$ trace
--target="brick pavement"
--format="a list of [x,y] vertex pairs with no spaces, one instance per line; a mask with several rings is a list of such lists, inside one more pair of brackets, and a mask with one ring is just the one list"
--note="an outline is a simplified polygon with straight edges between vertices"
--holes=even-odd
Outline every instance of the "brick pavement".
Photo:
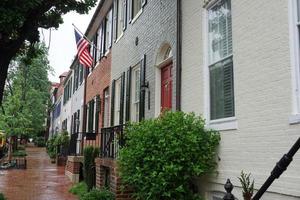
[[0,192],[4,193],[8,200],[76,200],[77,198],[68,192],[71,185],[70,181],[65,177],[64,172],[64,167],[58,167],[54,164],[51,164],[48,156],[46,153],[44,148],[38,148],[32,147],[26,149],[28,155],[27,158],[27,170],[14,170],[0,171]]

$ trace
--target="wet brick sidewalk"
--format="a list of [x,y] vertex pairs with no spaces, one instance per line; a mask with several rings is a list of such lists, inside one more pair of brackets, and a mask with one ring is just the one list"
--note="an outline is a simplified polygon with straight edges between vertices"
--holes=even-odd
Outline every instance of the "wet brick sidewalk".
[[27,158],[27,170],[12,170],[0,171],[0,192],[4,193],[8,200],[76,200],[77,198],[68,192],[68,191],[71,186],[71,184],[67,177],[64,174],[64,167],[58,167],[54,164],[51,164],[48,156],[44,148],[38,148],[32,147],[26,149],[28,155]]

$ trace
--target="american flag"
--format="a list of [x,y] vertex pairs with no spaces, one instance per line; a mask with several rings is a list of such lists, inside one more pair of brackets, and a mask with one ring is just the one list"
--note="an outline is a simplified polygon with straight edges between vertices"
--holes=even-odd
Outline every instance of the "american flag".
[[88,48],[89,44],[90,43],[75,30],[75,36],[77,47],[78,53],[78,57],[81,64],[87,67],[91,67],[93,63],[93,59],[89,52]]

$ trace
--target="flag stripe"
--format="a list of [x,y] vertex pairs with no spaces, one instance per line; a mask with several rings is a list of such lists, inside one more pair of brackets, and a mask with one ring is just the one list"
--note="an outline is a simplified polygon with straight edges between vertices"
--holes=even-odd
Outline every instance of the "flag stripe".
[[75,36],[77,48],[77,52],[78,58],[80,63],[87,67],[91,67],[93,63],[93,58],[90,54],[89,49],[88,51],[89,43],[86,39],[85,39],[79,35],[79,34],[75,29]]

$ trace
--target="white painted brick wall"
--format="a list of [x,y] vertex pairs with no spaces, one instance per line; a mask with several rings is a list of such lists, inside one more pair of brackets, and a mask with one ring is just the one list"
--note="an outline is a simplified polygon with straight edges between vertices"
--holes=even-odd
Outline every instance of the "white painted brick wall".
[[[300,125],[290,125],[288,119],[292,112],[292,89],[289,38],[288,15],[288,1],[276,0],[254,0],[250,1],[238,0],[232,0],[233,46],[235,101],[236,116],[239,129],[231,131],[221,131],[221,143],[219,149],[219,156],[221,160],[218,167],[219,175],[212,180],[213,184],[207,190],[215,190],[224,191],[223,185],[228,177],[236,186],[234,190],[235,195],[241,199],[241,193],[238,188],[239,184],[237,177],[242,169],[250,173],[255,177],[256,187],[260,187],[269,175],[275,164],[290,148],[300,134]],[[203,60],[204,56],[203,47],[203,12],[202,1],[183,0],[183,42],[182,107],[183,111],[193,111],[202,115],[205,107],[204,100]],[[268,193],[263,199],[300,199],[300,153],[298,153],[290,166],[280,179],[275,181]]]

